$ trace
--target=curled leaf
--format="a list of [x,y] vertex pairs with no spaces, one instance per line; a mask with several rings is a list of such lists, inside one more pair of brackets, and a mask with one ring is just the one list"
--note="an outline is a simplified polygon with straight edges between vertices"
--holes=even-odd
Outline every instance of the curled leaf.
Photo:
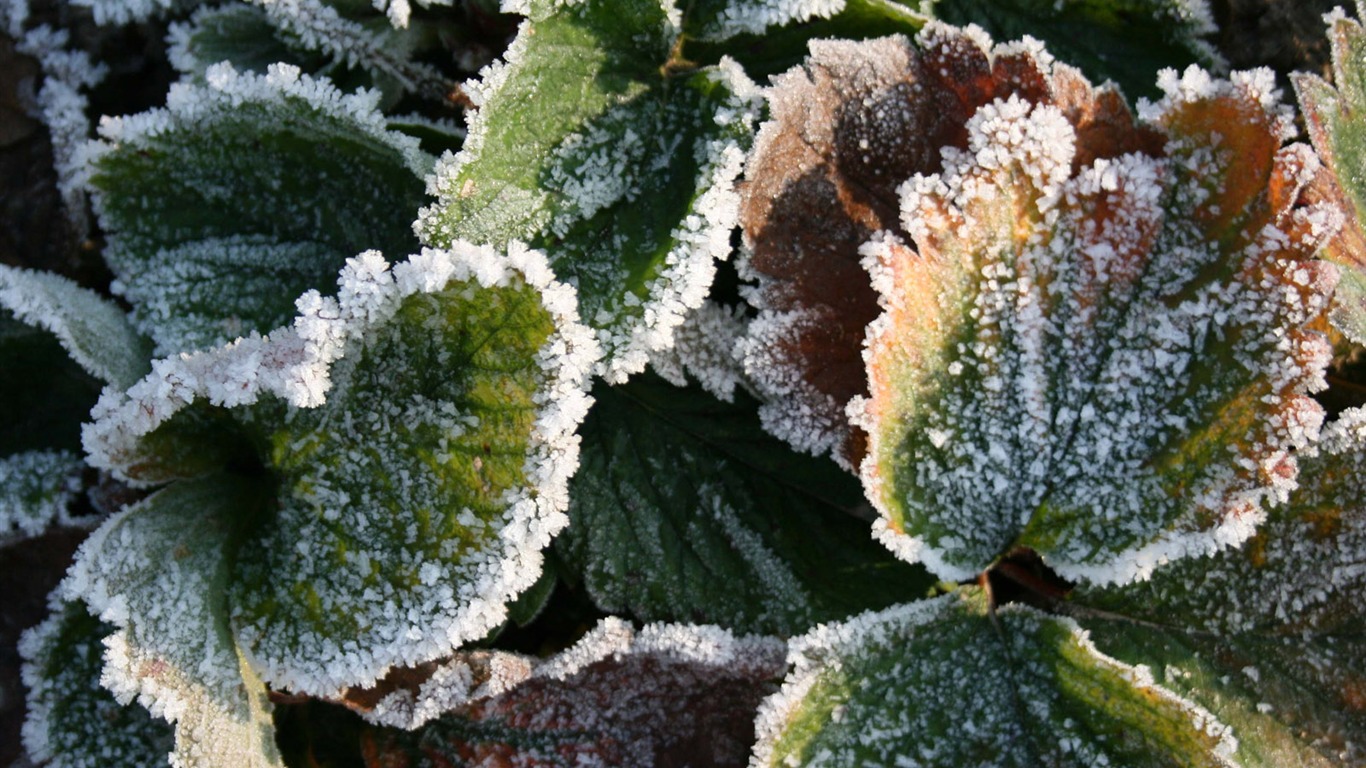
[[652,624],[637,632],[620,620],[608,618],[572,647],[540,664],[530,678],[500,695],[467,704],[412,735],[376,739],[368,763],[375,768],[452,764],[473,766],[528,765],[650,766],[659,765],[727,766],[740,764],[753,738],[753,714],[759,700],[772,690],[782,670],[782,643],[771,638],[737,637],[717,627]]
[[457,239],[497,245],[520,239],[544,250],[558,276],[578,289],[584,322],[594,328],[606,353],[598,372],[615,383],[644,368],[651,355],[671,347],[674,329],[703,301],[715,274],[714,260],[727,258],[737,210],[733,183],[741,169],[755,120],[754,86],[733,61],[695,71],[673,71],[671,57],[678,39],[677,9],[661,0],[598,1],[563,6],[538,0],[513,9],[529,15],[502,61],[487,68],[466,88],[479,107],[470,120],[468,139],[458,154],[444,157],[429,185],[439,201],[422,211],[415,227],[425,243],[441,246]]

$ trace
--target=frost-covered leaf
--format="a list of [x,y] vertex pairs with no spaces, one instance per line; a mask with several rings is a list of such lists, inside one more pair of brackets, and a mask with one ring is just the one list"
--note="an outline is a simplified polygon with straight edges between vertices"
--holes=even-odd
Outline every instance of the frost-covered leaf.
[[936,0],[932,11],[936,18],[951,24],[977,24],[999,39],[1013,39],[1028,35],[1042,41],[1056,57],[1083,70],[1094,81],[1114,80],[1130,98],[1159,95],[1153,85],[1152,74],[1163,68],[1183,69],[1192,64],[1223,69],[1222,59],[1207,40],[1217,29],[1207,0]]
[[413,730],[442,715],[477,700],[499,695],[524,682],[532,673],[536,659],[524,655],[495,650],[458,651],[451,659],[392,670],[373,687],[362,689],[352,689],[345,692],[342,702],[372,723],[409,730]]
[[762,697],[772,692],[783,668],[781,643],[770,638],[736,637],[717,627],[652,624],[637,632],[619,619],[607,619],[571,648],[541,664],[530,678],[503,694],[468,704],[413,734],[375,736],[368,753],[371,768],[415,768],[428,765],[623,766],[733,766],[741,763],[752,741],[754,711]]
[[34,450],[0,457],[0,545],[15,534],[25,537],[38,536],[51,524],[71,525],[89,522],[72,516],[71,507],[82,487],[81,479],[84,463],[78,455],[69,451],[40,451]]
[[1366,344],[1366,233],[1361,222],[1366,209],[1366,180],[1362,177],[1366,164],[1366,84],[1366,36],[1360,23],[1340,13],[1328,17],[1333,67],[1332,84],[1313,74],[1296,72],[1292,77],[1310,137],[1328,172],[1320,181],[1322,194],[1330,199],[1343,200],[1350,212],[1341,231],[1325,248],[1323,255],[1341,267],[1342,276],[1334,299],[1333,324],[1359,344]]
[[574,291],[555,280],[542,254],[513,243],[505,254],[459,242],[451,251],[426,250],[393,268],[372,250],[346,262],[336,299],[312,291],[299,298],[296,323],[267,337],[251,336],[220,348],[157,362],[153,373],[125,393],[107,393],[83,435],[92,464],[121,474],[158,467],[144,442],[202,408],[211,414],[238,415],[278,484],[276,507],[238,553],[232,589],[237,634],[250,660],[274,686],[331,697],[346,687],[372,685],[393,666],[412,666],[445,657],[463,643],[479,639],[507,618],[507,604],[540,577],[543,548],[565,523],[566,481],[579,462],[576,429],[588,410],[587,377],[600,352],[588,329],[578,324]]
[[151,353],[149,342],[134,331],[123,311],[113,303],[61,276],[0,265],[0,308],[7,310],[20,322],[51,334],[71,358],[85,371],[102,382],[122,388],[130,385],[147,373]]
[[760,310],[740,348],[750,379],[768,402],[761,411],[766,428],[800,449],[820,454],[829,451],[844,465],[855,466],[863,453],[862,436],[851,431],[844,411],[849,398],[866,392],[867,380],[860,348],[867,326],[879,313],[876,295],[860,262],[860,249],[877,230],[900,231],[897,186],[914,174],[941,170],[940,147],[967,147],[966,123],[980,106],[1015,95],[1056,105],[1068,114],[1083,136],[1078,164],[1145,148],[1160,149],[1160,140],[1149,131],[1137,129],[1117,91],[1091,88],[1075,70],[1055,64],[1036,45],[1014,44],[994,47],[981,32],[930,24],[914,46],[900,36],[866,42],[815,41],[806,64],[778,78],[768,96],[771,118],[759,131],[742,190],[741,222],[747,251],[740,270],[759,284],[750,301]]
[[319,0],[257,0],[250,4],[233,4],[199,9],[188,22],[171,25],[169,58],[179,71],[202,78],[210,65],[227,60],[236,70],[267,74],[269,65],[281,62],[297,65],[311,74],[378,88],[384,95],[384,102],[390,105],[411,92],[431,100],[443,101],[457,86],[428,65],[415,61],[413,55],[423,36],[418,30],[396,30],[367,3],[362,14],[342,13],[351,6]]
[[752,85],[733,61],[691,73],[675,73],[669,66],[678,31],[673,5],[659,0],[591,1],[564,7],[539,0],[520,10],[529,15],[503,61],[486,68],[480,81],[466,86],[478,106],[461,152],[444,158],[429,186],[439,202],[423,211],[416,226],[424,242],[440,245],[459,239],[500,245],[516,238],[545,249],[558,276],[578,288],[584,321],[596,329],[607,355],[600,372],[614,382],[643,369],[651,352],[669,347],[675,327],[703,300],[715,273],[713,258],[727,258],[737,209],[732,184],[740,170],[752,127]]
[[260,768],[280,766],[265,688],[242,660],[230,626],[227,588],[233,565],[233,555],[247,528],[264,513],[268,499],[257,480],[226,474],[177,483],[107,520],[83,545],[62,589],[67,600],[84,600],[98,617],[119,630],[106,640],[106,667],[102,681],[122,703],[135,699],[154,714],[175,724],[176,736],[171,761],[176,768]]
[[71,515],[71,505],[80,496],[83,464],[75,449],[79,448],[79,426],[95,403],[102,383],[125,387],[146,372],[151,345],[133,331],[123,312],[110,302],[64,278],[0,265],[0,406],[0,542],[13,535],[35,536],[52,523],[67,525],[81,523]]
[[413,244],[410,219],[422,200],[422,177],[431,164],[412,139],[389,131],[375,106],[379,94],[363,91],[347,95],[286,65],[273,66],[265,76],[237,72],[228,64],[211,66],[204,86],[182,83],[172,86],[166,108],[104,121],[100,129],[105,141],[92,146],[91,179],[103,227],[111,234],[105,257],[118,278],[114,287],[134,305],[134,320],[167,354],[203,347],[284,325],[293,314],[293,300],[306,290],[330,285],[345,259],[369,247],[407,253]]
[[925,593],[934,583],[927,573],[894,560],[869,537],[867,518],[855,516],[863,502],[857,482],[829,462],[795,453],[760,429],[753,399],[741,393],[734,404],[722,403],[693,386],[682,390],[648,375],[623,385],[595,387],[595,407],[581,430],[585,442],[581,467],[571,483],[569,527],[556,547],[579,575],[599,608],[648,620],[689,620],[718,624],[738,630],[792,635],[816,624]]
[[142,768],[165,763],[173,744],[172,730],[135,703],[120,703],[100,683],[104,662],[104,638],[115,631],[115,627],[100,622],[87,611],[83,603],[54,601],[51,615],[43,623],[29,630],[20,641],[19,651],[25,662],[22,672],[27,692],[27,716],[22,731],[24,745],[31,759],[50,768]]
[[1336,206],[1307,203],[1300,194],[1318,164],[1308,146],[1281,146],[1292,130],[1290,116],[1277,102],[1270,71],[1236,73],[1225,83],[1193,67],[1180,77],[1168,69],[1160,79],[1167,97],[1144,108],[1143,120],[1169,138],[1162,156],[1134,153],[1083,162],[1086,136],[1061,108],[1016,97],[987,104],[967,123],[968,149],[946,151],[943,173],[915,176],[902,187],[902,222],[912,245],[888,236],[873,240],[864,252],[885,310],[869,329],[866,358],[871,396],[849,406],[870,437],[861,472],[870,499],[883,515],[878,536],[904,558],[922,561],[943,578],[960,579],[979,572],[1013,547],[1033,548],[1066,579],[1121,584],[1144,576],[1166,561],[1208,554],[1249,538],[1271,506],[1295,487],[1296,449],[1314,441],[1323,411],[1307,394],[1320,388],[1330,355],[1325,314],[1337,271],[1311,258],[1341,216]]
[[1104,590],[1080,590],[1072,596],[1078,618],[1095,633],[1102,648],[1130,661],[1150,665],[1174,687],[1214,711],[1239,732],[1240,758],[1249,766],[1358,764],[1366,759],[1366,645],[1360,596],[1366,579],[1366,413],[1352,409],[1327,428],[1315,450],[1300,455],[1300,487],[1286,503],[1269,510],[1267,522],[1241,548],[1161,567],[1148,581]]
[[758,737],[752,767],[798,765],[912,765],[924,768],[1071,766],[1230,766],[1236,739],[1208,711],[1156,683],[1144,668],[1127,665],[1099,653],[1075,622],[1014,606],[989,614],[984,597],[971,590],[819,627],[791,643],[789,660],[795,666],[779,693],[764,702],[757,721]]

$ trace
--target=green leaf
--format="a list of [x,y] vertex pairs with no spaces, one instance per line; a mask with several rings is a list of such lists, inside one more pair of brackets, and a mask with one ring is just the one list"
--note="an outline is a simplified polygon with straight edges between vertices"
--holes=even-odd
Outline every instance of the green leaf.
[[[462,244],[457,252],[426,252],[393,270],[373,252],[348,262],[337,301],[307,294],[295,330],[306,342],[299,367],[262,372],[262,393],[312,397],[325,391],[326,401],[264,402],[245,414],[255,430],[266,435],[266,463],[279,479],[278,510],[243,548],[232,589],[238,636],[267,681],[285,688],[328,697],[347,687],[372,685],[392,667],[417,665],[445,656],[506,620],[509,603],[539,579],[543,550],[564,524],[565,484],[577,461],[578,445],[573,433],[587,411],[586,378],[598,352],[587,329],[577,324],[572,291],[554,280],[541,254],[514,247],[508,256]],[[258,360],[292,353],[294,342],[282,335],[265,343]],[[232,375],[233,364],[224,360],[216,370]]]
[[12,313],[15,319],[27,325],[50,333],[72,359],[91,376],[120,388],[127,387],[147,373],[151,353],[149,342],[134,330],[123,312],[117,305],[61,276],[0,265],[0,307]]
[[[1361,223],[1366,206],[1366,187],[1361,170],[1366,167],[1366,132],[1361,117],[1366,110],[1366,36],[1360,23],[1340,13],[1328,16],[1332,55],[1332,84],[1313,74],[1295,73],[1292,78],[1309,136],[1325,167],[1325,172],[1315,179],[1318,194],[1341,203],[1348,215],[1340,222],[1341,229],[1321,254],[1342,268],[1343,276],[1334,300],[1333,324],[1358,344],[1366,344],[1366,234]],[[1357,10],[1361,15],[1362,5],[1358,1]]]
[[210,65],[223,61],[230,62],[235,70],[265,74],[271,64],[282,62],[293,64],[313,72],[321,62],[321,56],[304,54],[288,45],[262,8],[246,3],[236,3],[217,6],[205,6],[197,9],[187,22],[174,22],[170,28],[168,57],[175,68],[183,75],[189,75],[202,82]]
[[929,601],[909,604],[816,629],[791,643],[790,659],[796,663],[781,692],[763,703],[757,724],[759,738],[751,765],[891,765],[911,759],[919,766],[953,768],[969,765],[1016,766],[1228,766],[1236,741],[1208,712],[1152,681],[1145,671],[1101,655],[1074,622],[1016,606],[991,614],[981,593],[966,590]]
[[294,299],[306,290],[330,284],[345,259],[369,247],[405,253],[412,248],[411,216],[422,201],[422,177],[431,165],[412,139],[387,131],[372,91],[345,96],[325,82],[299,75],[299,69],[281,64],[262,77],[219,64],[207,71],[207,87],[181,83],[171,89],[166,108],[104,123],[91,166],[98,212],[111,241],[104,255],[118,278],[114,287],[134,305],[134,323],[153,337],[162,353],[185,351],[276,328],[292,318]]
[[651,375],[620,386],[598,385],[593,393],[596,404],[581,431],[584,443],[580,469],[571,483],[569,512],[572,524],[556,545],[562,556],[581,576],[590,595],[607,612],[626,612],[640,619],[714,623],[741,631],[791,635],[814,625],[929,591],[934,581],[925,571],[897,562],[868,537],[867,517],[858,516],[863,503],[857,482],[828,461],[796,453],[761,430],[753,398],[740,394],[734,404],[722,403],[694,386],[681,390]]
[[657,0],[594,1],[563,8],[538,0],[525,9],[529,17],[502,62],[489,68],[469,93],[478,105],[463,150],[443,161],[432,184],[440,201],[422,212],[416,227],[425,243],[444,245],[458,238],[498,246],[516,238],[545,249],[557,274],[578,288],[584,320],[596,329],[608,357],[599,372],[616,382],[643,368],[651,352],[669,347],[674,327],[704,299],[714,274],[713,258],[726,258],[735,217],[733,181],[739,172],[752,128],[751,84],[734,63],[690,73],[673,71],[671,55],[678,35],[669,8]]
[[94,613],[119,630],[105,641],[107,666],[102,680],[122,702],[136,697],[152,713],[176,724],[173,760],[185,768],[279,768],[265,687],[242,659],[230,625],[227,589],[233,565],[232,557],[243,534],[260,515],[267,500],[255,479],[223,474],[177,483],[110,518],[85,541],[62,588],[68,600],[84,599]]
[[1044,42],[1056,57],[1083,70],[1094,81],[1112,80],[1121,86],[1130,99],[1162,95],[1154,86],[1152,74],[1164,68],[1182,69],[1193,64],[1222,69],[1222,59],[1207,40],[1217,30],[1209,6],[1202,0],[936,0],[933,10],[935,17],[951,24],[977,24],[998,39],[1013,40],[1027,35]]
[[1326,431],[1316,448],[1300,456],[1299,487],[1286,503],[1271,509],[1256,535],[1238,549],[1163,566],[1147,581],[1110,589],[1080,589],[1072,595],[1074,615],[1096,634],[1099,645],[1129,662],[1147,664],[1187,696],[1206,706],[1238,730],[1240,757],[1246,765],[1334,765],[1361,762],[1366,741],[1366,641],[1360,597],[1366,578],[1366,412],[1356,409],[1345,412]]
[[28,692],[22,740],[30,758],[51,768],[143,768],[165,762],[173,743],[172,730],[135,703],[119,701],[99,684],[104,666],[103,638],[113,633],[115,628],[98,620],[78,601],[53,603],[50,617],[22,637],[19,648],[25,663],[21,673]]
[[1168,95],[1141,116],[1169,139],[1162,154],[1137,152],[1076,163],[1110,140],[1058,107],[1017,99],[986,105],[967,123],[967,151],[948,153],[943,173],[916,177],[901,188],[901,217],[912,246],[887,236],[868,245],[865,258],[885,311],[870,327],[865,355],[871,396],[849,407],[870,438],[861,474],[870,499],[883,515],[877,535],[906,559],[922,561],[944,579],[967,579],[1015,547],[1035,549],[1065,579],[1120,584],[1144,577],[1163,562],[1209,554],[1252,537],[1264,509],[1283,500],[1293,485],[1297,450],[1312,443],[1323,411],[1307,394],[1322,388],[1331,350],[1323,332],[1335,273],[1312,259],[1337,209],[1299,196],[1314,163],[1307,146],[1281,146],[1291,133],[1290,115],[1275,102],[1270,72],[1241,73],[1224,83],[1193,67],[1180,77],[1168,70],[1159,81]]

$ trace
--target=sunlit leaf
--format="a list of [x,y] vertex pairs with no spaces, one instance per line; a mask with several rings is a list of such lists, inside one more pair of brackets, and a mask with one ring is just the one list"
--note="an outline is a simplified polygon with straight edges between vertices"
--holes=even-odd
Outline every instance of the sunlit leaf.
[[50,768],[146,768],[164,762],[173,745],[172,730],[135,703],[121,703],[99,684],[104,664],[104,638],[116,630],[90,615],[82,602],[54,602],[50,617],[22,637],[19,651],[25,662],[22,675],[28,691],[23,740],[30,758]]
[[1366,234],[1361,223],[1366,206],[1366,187],[1362,173],[1366,166],[1366,132],[1362,118],[1366,113],[1366,37],[1360,23],[1339,13],[1329,17],[1329,35],[1332,45],[1332,84],[1311,73],[1295,73],[1292,77],[1310,137],[1327,170],[1323,176],[1315,180],[1320,194],[1329,199],[1343,201],[1348,212],[1340,232],[1330,241],[1323,254],[1343,270],[1334,303],[1333,320],[1335,325],[1360,345],[1366,342]]
[[227,586],[231,577],[232,556],[246,529],[264,510],[262,488],[245,478],[220,475],[174,485],[108,519],[83,545],[63,587],[67,600],[84,600],[98,617],[118,629],[108,640],[103,682],[122,703],[135,699],[155,715],[176,724],[172,761],[183,768],[281,767],[274,741],[265,687],[242,661],[229,621]]
[[1366,578],[1366,413],[1353,409],[1329,426],[1314,450],[1300,456],[1300,486],[1288,502],[1270,510],[1265,524],[1240,549],[1221,552],[1208,558],[1180,561],[1156,570],[1149,581],[1104,590],[1082,589],[1073,595],[1078,619],[1091,629],[1101,647],[1125,660],[1149,665],[1173,687],[1213,711],[1239,734],[1239,757],[1246,766],[1352,765],[1366,759],[1366,641],[1360,597]]
[[597,403],[581,431],[584,441],[583,463],[570,486],[570,526],[556,546],[582,579],[589,594],[607,612],[625,612],[642,620],[701,621],[744,631],[791,635],[814,625],[926,592],[934,583],[926,572],[896,561],[870,538],[858,482],[829,462],[797,454],[761,430],[752,398],[740,393],[733,404],[722,403],[694,386],[682,390],[647,375],[620,386],[599,385],[592,394]]
[[1066,579],[1118,584],[1143,577],[1164,561],[1208,554],[1251,537],[1266,511],[1295,487],[1296,450],[1314,441],[1323,411],[1307,394],[1321,388],[1328,359],[1326,305],[1337,273],[1312,259],[1338,210],[1299,197],[1315,161],[1308,146],[1281,144],[1292,133],[1289,113],[1277,103],[1270,71],[1237,73],[1226,83],[1193,68],[1180,77],[1168,69],[1159,80],[1167,97],[1143,109],[1143,121],[1168,137],[1164,152],[1093,156],[1089,135],[1064,108],[1016,96],[985,105],[967,122],[967,151],[948,150],[941,173],[915,176],[901,188],[901,222],[909,240],[883,235],[867,245],[865,258],[884,310],[868,331],[866,361],[871,395],[849,406],[870,437],[860,476],[881,515],[878,537],[908,560],[920,560],[943,578],[966,579],[1016,547],[1032,548]]
[[1099,653],[1075,622],[1015,606],[991,613],[982,594],[969,590],[928,601],[909,604],[820,627],[791,643],[790,657],[795,666],[779,693],[766,701],[760,711],[753,766],[815,765],[913,765],[925,768],[959,768],[966,766],[1228,766],[1237,740],[1209,712],[1156,683],[1144,669],[1124,664]]
[[293,300],[306,290],[329,286],[346,258],[371,247],[404,254],[412,249],[411,217],[422,201],[422,179],[431,162],[410,138],[387,130],[374,91],[345,95],[323,80],[315,80],[286,65],[273,66],[265,76],[236,72],[229,64],[217,64],[206,73],[206,85],[178,84],[171,89],[165,108],[102,123],[103,142],[93,145],[92,180],[102,224],[112,237],[104,255],[118,279],[113,287],[134,305],[134,322],[155,340],[163,354],[202,348],[284,325],[293,315]]
[[743,188],[741,220],[747,252],[740,271],[759,282],[751,301],[760,311],[741,347],[748,375],[768,402],[761,411],[766,427],[802,450],[832,454],[849,467],[857,464],[863,452],[862,436],[850,430],[844,409],[851,397],[868,392],[862,351],[865,328],[880,312],[876,294],[861,263],[861,249],[876,231],[902,232],[897,187],[914,174],[942,170],[941,147],[967,148],[967,121],[985,103],[1014,96],[1058,106],[1082,134],[1077,165],[1139,149],[1160,150],[1161,140],[1150,131],[1136,128],[1120,95],[1111,89],[1092,89],[1076,70],[1054,64],[1037,45],[993,46],[982,34],[933,24],[923,32],[916,46],[899,37],[866,42],[816,41],[805,65],[778,78],[768,95],[771,119],[761,127]]
[[569,650],[543,662],[528,679],[504,693],[466,705],[412,734],[376,734],[366,757],[370,768],[413,768],[438,765],[609,766],[731,766],[741,764],[753,738],[753,715],[760,699],[773,691],[782,672],[782,643],[768,638],[736,637],[715,627],[653,624],[637,632],[621,620],[607,619]]
[[443,245],[457,239],[500,245],[516,238],[544,249],[558,275],[578,288],[584,321],[595,329],[607,355],[600,372],[614,382],[644,368],[651,352],[669,347],[674,329],[703,299],[714,277],[714,258],[727,258],[736,214],[732,183],[741,168],[753,122],[752,85],[733,61],[695,71],[671,58],[678,35],[672,5],[654,0],[592,1],[565,7],[537,0],[517,9],[529,16],[502,61],[489,67],[466,89],[479,107],[470,121],[469,138],[458,154],[444,158],[430,186],[439,202],[423,211],[416,226],[425,243]]

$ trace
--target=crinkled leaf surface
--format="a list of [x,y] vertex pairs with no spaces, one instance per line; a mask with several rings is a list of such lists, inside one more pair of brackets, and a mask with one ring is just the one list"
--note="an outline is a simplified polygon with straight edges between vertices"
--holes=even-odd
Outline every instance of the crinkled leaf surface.
[[570,485],[570,526],[557,543],[558,550],[578,573],[598,606],[610,612],[626,612],[642,620],[693,620],[744,630],[792,636],[816,623],[891,604],[907,596],[925,593],[934,583],[926,572],[893,559],[868,536],[867,518],[856,516],[863,502],[857,482],[829,462],[795,453],[760,429],[753,399],[740,393],[734,403],[723,403],[694,386],[682,390],[649,375],[619,386],[598,385],[593,393],[596,404],[581,431],[585,443],[580,468]]
[[870,498],[883,514],[878,535],[905,558],[922,560],[942,578],[966,578],[1015,546],[1034,548],[1066,579],[1118,584],[1142,577],[1162,562],[1214,552],[1251,536],[1268,505],[1283,501],[1296,482],[1295,450],[1313,441],[1323,412],[1306,394],[1321,387],[1330,352],[1325,315],[1336,272],[1311,258],[1340,212],[1331,205],[1310,204],[1299,196],[1315,163],[1307,146],[1280,146],[1291,130],[1289,116],[1276,104],[1269,71],[1242,73],[1223,83],[1194,68],[1179,78],[1169,69],[1160,80],[1168,96],[1145,110],[1144,119],[1169,137],[1164,157],[1136,153],[1080,164],[1085,136],[1058,107],[1015,98],[986,105],[968,123],[968,151],[947,153],[943,173],[915,177],[902,188],[902,221],[912,245],[887,236],[869,246],[866,260],[885,310],[869,330],[867,361],[871,397],[850,407],[871,437],[861,473]]
[[370,768],[414,768],[427,765],[642,766],[660,765],[727,766],[740,765],[753,739],[753,716],[760,698],[772,692],[782,671],[782,643],[768,638],[736,637],[716,627],[652,624],[637,632],[619,619],[607,619],[571,648],[542,663],[530,677],[507,692],[466,705],[412,734],[375,733],[367,753]]
[[927,601],[904,605],[816,629],[793,642],[790,657],[795,666],[779,693],[764,702],[757,722],[759,738],[751,765],[914,765],[926,768],[974,766],[1228,766],[1236,741],[1207,711],[1155,683],[1145,671],[1100,654],[1074,622],[1017,606],[989,614],[984,596],[971,589]]
[[760,128],[742,189],[741,223],[747,252],[740,266],[759,286],[750,299],[759,312],[740,348],[749,378],[768,401],[761,411],[766,428],[802,450],[832,454],[849,467],[857,464],[864,452],[862,435],[850,429],[844,409],[850,398],[868,391],[861,346],[867,325],[880,313],[876,295],[860,262],[862,248],[876,231],[902,232],[897,187],[914,174],[941,170],[941,147],[967,148],[967,121],[985,103],[1014,96],[1055,104],[1070,116],[1083,137],[1077,164],[1141,149],[1160,150],[1161,140],[1150,131],[1136,129],[1121,96],[1111,89],[1092,89],[1075,69],[1053,64],[1035,44],[994,46],[983,34],[934,24],[925,29],[915,44],[900,36],[865,42],[815,41],[805,64],[777,78],[768,96],[771,119]]
[[1153,73],[1163,68],[1182,69],[1192,64],[1218,68],[1223,61],[1206,39],[1216,31],[1213,15],[1206,0],[937,0],[932,10],[936,18],[952,24],[977,24],[999,39],[1014,39],[1027,35],[1043,41],[1057,58],[1082,69],[1094,81],[1114,80],[1130,98],[1160,96],[1153,84]]
[[726,258],[736,210],[731,182],[739,172],[751,129],[750,83],[734,63],[690,73],[674,71],[669,67],[678,32],[671,5],[658,0],[592,1],[561,8],[538,0],[521,9],[529,15],[503,61],[490,67],[468,88],[479,107],[461,152],[444,160],[431,186],[439,201],[423,211],[416,226],[424,242],[441,245],[458,238],[499,245],[516,238],[545,249],[558,276],[578,288],[583,320],[597,330],[607,356],[601,372],[616,382],[643,368],[651,351],[666,347],[687,310],[700,304],[714,276],[713,258]]
[[406,254],[414,244],[409,221],[422,201],[422,177],[431,165],[411,138],[387,131],[372,91],[345,96],[326,82],[302,76],[294,66],[278,65],[262,77],[220,64],[209,68],[206,87],[183,83],[172,87],[165,108],[103,123],[104,143],[96,145],[91,178],[102,223],[111,236],[105,257],[118,278],[115,286],[134,306],[134,321],[156,341],[162,353],[185,351],[276,328],[293,317],[293,300],[307,289],[329,286],[346,258],[370,247]]
[[164,762],[173,745],[173,731],[135,703],[120,703],[100,683],[104,662],[103,638],[116,631],[115,627],[103,623],[91,615],[80,601],[53,604],[53,615],[22,637],[20,651],[25,660],[23,674],[25,686],[29,689],[23,738],[29,757],[51,768],[147,768]]
[[[577,463],[577,439],[571,434],[586,413],[585,379],[597,353],[587,330],[574,323],[573,293],[553,280],[542,256],[519,250],[509,257],[469,247],[454,260],[446,252],[428,252],[396,268],[397,282],[375,253],[348,262],[339,303],[308,295],[296,331],[341,356],[330,370],[326,401],[312,408],[259,407],[249,416],[268,444],[267,464],[279,479],[278,511],[242,549],[233,586],[235,621],[247,652],[269,682],[298,691],[331,696],[344,687],[371,685],[391,667],[413,665],[443,657],[463,643],[478,639],[507,618],[507,603],[536,582],[541,570],[541,551],[564,524],[565,482]],[[297,371],[280,377],[291,386],[301,377]]]
[[1240,760],[1248,766],[1329,765],[1357,764],[1366,758],[1366,644],[1359,593],[1366,584],[1366,432],[1366,414],[1354,409],[1326,428],[1324,438],[1312,454],[1301,458],[1301,485],[1288,502],[1271,510],[1267,522],[1240,548],[1197,560],[1181,561],[1156,570],[1149,581],[1103,590],[1082,589],[1073,595],[1074,615],[1093,632],[1100,647],[1130,662],[1149,665],[1167,684],[1208,708],[1236,729]]
[[81,476],[85,465],[75,452],[31,450],[0,458],[0,544],[7,543],[12,534],[28,537],[40,535],[51,523],[70,525],[81,521],[71,515],[70,510],[82,488]]
[[1339,14],[1329,18],[1329,35],[1332,53],[1332,84],[1313,74],[1297,72],[1292,76],[1310,138],[1328,171],[1320,181],[1325,198],[1344,200],[1349,211],[1340,233],[1330,242],[1323,255],[1343,269],[1334,303],[1333,320],[1335,325],[1359,344],[1366,343],[1366,234],[1361,223],[1366,206],[1366,181],[1362,178],[1366,163],[1366,126],[1361,116],[1366,115],[1366,36],[1360,23]]
[[268,501],[258,481],[224,474],[177,483],[110,518],[85,541],[62,588],[68,600],[85,600],[94,614],[119,629],[107,642],[105,683],[122,702],[135,698],[152,713],[176,724],[173,763],[184,768],[280,767],[264,686],[242,661],[230,626],[227,588],[238,543]]

